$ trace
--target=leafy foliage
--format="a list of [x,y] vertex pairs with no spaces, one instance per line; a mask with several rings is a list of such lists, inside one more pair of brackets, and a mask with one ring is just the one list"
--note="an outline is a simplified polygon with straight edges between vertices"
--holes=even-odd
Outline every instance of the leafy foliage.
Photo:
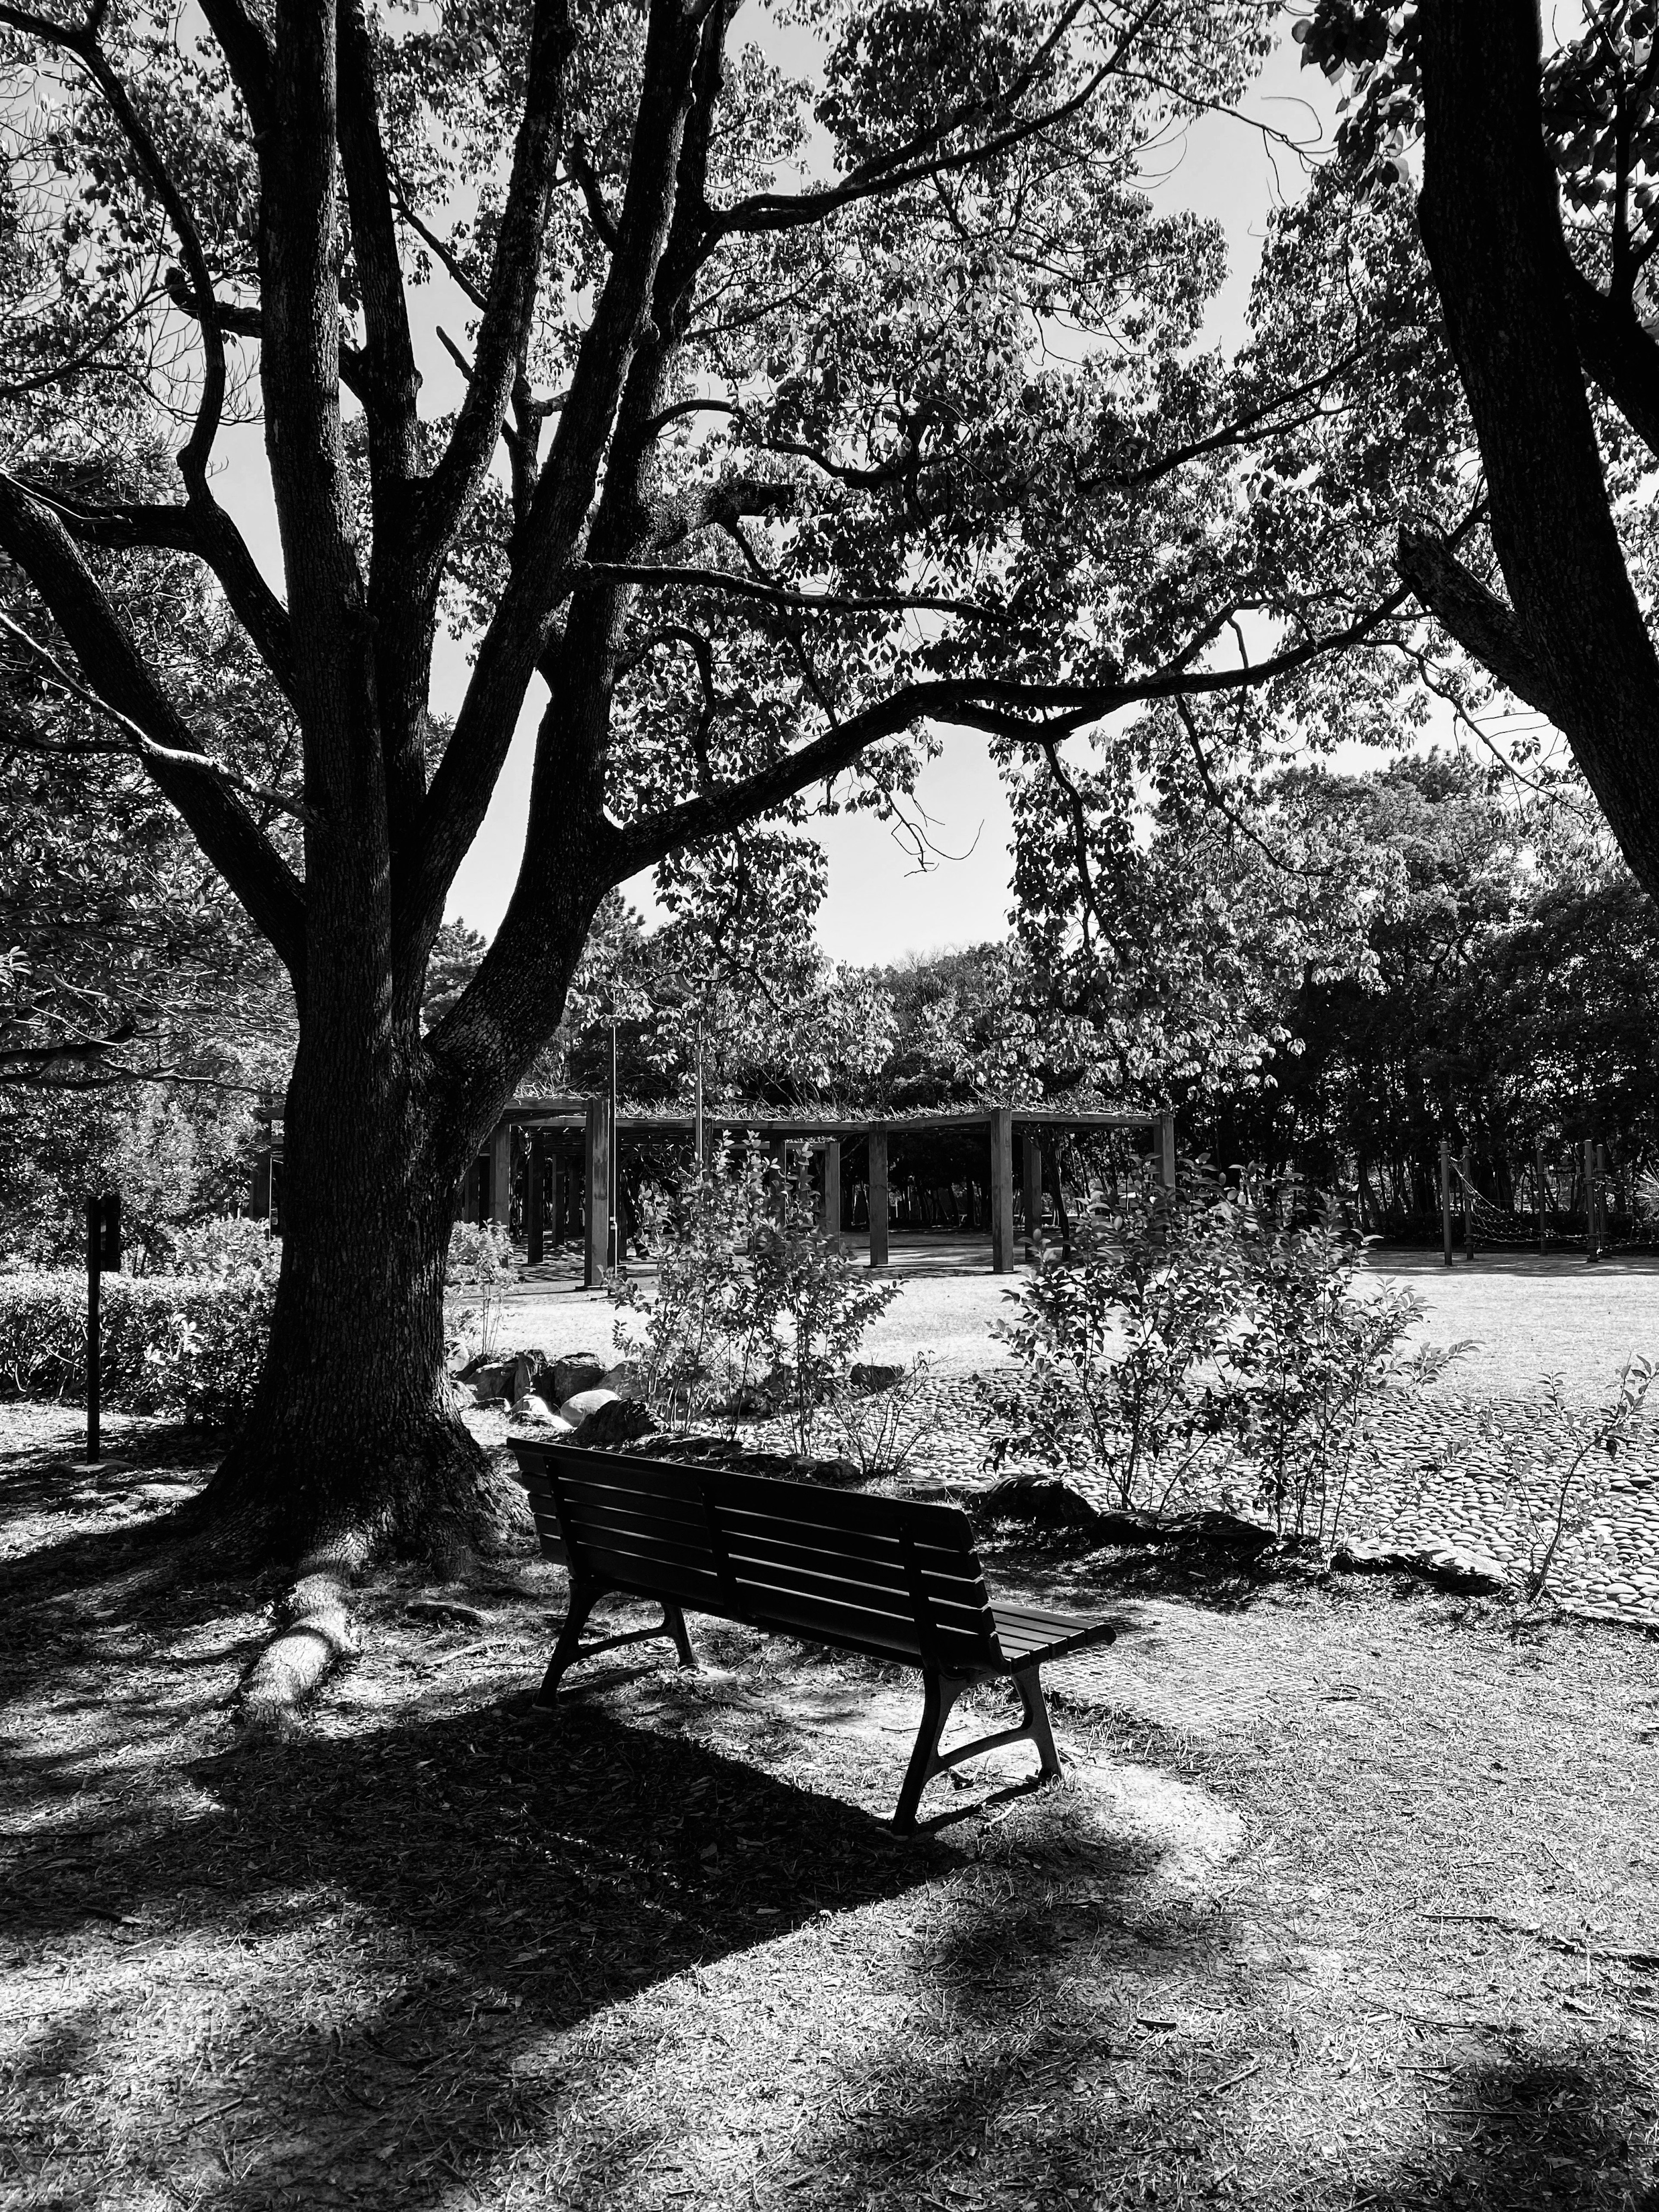
[[[209,1426],[234,1428],[249,1407],[264,1354],[275,1291],[274,1267],[243,1259],[208,1273],[106,1277],[101,1295],[100,1389],[105,1402],[140,1411],[171,1413]],[[78,1401],[84,1395],[87,1298],[86,1275],[64,1271],[0,1274],[0,1391],[21,1397]]]
[[1403,1349],[1424,1309],[1410,1291],[1356,1283],[1362,1243],[1330,1200],[1312,1222],[1285,1222],[1266,1195],[1232,1192],[1198,1166],[1175,1189],[1130,1193],[1113,1217],[1085,1226],[1073,1260],[1047,1255],[1033,1276],[1008,1293],[1018,1316],[1002,1330],[1024,1371],[1021,1388],[987,1389],[999,1426],[993,1462],[1028,1455],[1065,1475],[1109,1480],[1121,1509],[1162,1512],[1203,1468],[1224,1496],[1249,1497],[1281,1532],[1335,1543],[1352,1464],[1377,1395],[1395,1382],[1430,1382],[1463,1347]]

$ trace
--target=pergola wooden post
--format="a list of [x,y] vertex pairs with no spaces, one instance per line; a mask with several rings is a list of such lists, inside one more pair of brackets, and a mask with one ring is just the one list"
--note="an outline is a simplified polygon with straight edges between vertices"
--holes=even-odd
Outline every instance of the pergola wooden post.
[[823,1233],[831,1250],[839,1250],[842,1213],[841,1145],[838,1138],[831,1137],[824,1140],[823,1149]]
[[532,1267],[541,1263],[544,1257],[544,1141],[540,1130],[531,1130],[528,1138],[526,1209],[526,1261]]
[[1172,1111],[1163,1111],[1157,1116],[1157,1128],[1159,1180],[1164,1188],[1173,1190],[1176,1182],[1176,1160],[1175,1117]]
[[600,1285],[607,1268],[609,1255],[611,1139],[607,1099],[599,1095],[588,1100],[586,1111],[585,1136],[586,1190],[584,1287],[593,1290]]
[[868,1133],[868,1194],[870,1266],[872,1269],[886,1267],[889,1263],[889,1216],[888,1136],[885,1127],[872,1127]]
[[510,1222],[511,1196],[512,1128],[507,1123],[498,1124],[493,1134],[490,1149],[490,1201],[489,1218],[493,1223],[506,1228]]
[[568,1168],[562,1150],[556,1144],[551,1164],[551,1237],[556,1249],[561,1244],[565,1232],[565,1190]]
[[990,1170],[992,1271],[1000,1274],[1012,1272],[1014,1263],[1012,1113],[1009,1107],[994,1108],[990,1116]]
[[1025,1256],[1029,1261],[1036,1259],[1042,1220],[1042,1167],[1041,1140],[1037,1132],[1028,1129],[1024,1137],[1022,1157],[1022,1199],[1025,1232]]

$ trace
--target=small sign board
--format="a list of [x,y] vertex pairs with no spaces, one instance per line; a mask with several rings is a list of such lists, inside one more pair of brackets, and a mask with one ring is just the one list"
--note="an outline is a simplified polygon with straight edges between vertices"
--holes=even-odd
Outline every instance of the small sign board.
[[108,1193],[88,1201],[88,1266],[102,1272],[118,1272],[122,1255],[121,1236],[121,1203],[118,1193]]

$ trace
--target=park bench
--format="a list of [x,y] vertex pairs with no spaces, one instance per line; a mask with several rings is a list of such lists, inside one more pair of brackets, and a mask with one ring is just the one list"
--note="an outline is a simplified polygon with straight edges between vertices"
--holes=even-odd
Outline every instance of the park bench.
[[[1045,1662],[1115,1639],[1111,1623],[998,1602],[989,1597],[967,1516],[956,1507],[884,1498],[612,1450],[513,1438],[544,1553],[568,1567],[568,1608],[534,1708],[550,1711],[568,1668],[602,1650],[661,1637],[673,1639],[682,1667],[696,1665],[684,1618],[685,1608],[923,1672],[924,1713],[894,1818],[897,1830],[913,1829],[922,1790],[936,1774],[994,1747],[1029,1740],[1041,1754],[1040,1779],[1060,1771],[1039,1676]],[[1010,1677],[1024,1705],[1021,1724],[944,1752],[939,1741],[953,1704],[973,1684]],[[582,1643],[582,1631],[597,1604],[611,1595],[659,1602],[661,1623]]]

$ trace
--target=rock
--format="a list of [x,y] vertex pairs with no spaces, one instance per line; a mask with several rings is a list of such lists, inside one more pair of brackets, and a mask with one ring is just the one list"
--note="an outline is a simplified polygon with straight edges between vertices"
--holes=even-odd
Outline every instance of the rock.
[[559,1410],[573,1425],[580,1425],[603,1406],[618,1401],[616,1393],[593,1386],[590,1386],[561,1401]]
[[550,1396],[552,1402],[562,1407],[568,1400],[601,1386],[606,1373],[606,1363],[595,1352],[582,1351],[561,1357],[550,1363],[550,1388],[544,1388],[542,1395]]
[[566,1417],[549,1406],[544,1399],[535,1391],[527,1391],[510,1407],[507,1418],[514,1423],[563,1435],[573,1434],[575,1425]]
[[624,1360],[609,1369],[599,1379],[596,1387],[611,1391],[618,1399],[643,1401],[646,1395],[642,1366],[636,1361]]
[[874,1392],[891,1388],[903,1378],[907,1370],[902,1364],[885,1364],[861,1362],[854,1364],[849,1371],[849,1382],[855,1389]]
[[1052,1477],[1015,1476],[995,1484],[981,1499],[979,1510],[986,1518],[1016,1520],[1040,1528],[1098,1528],[1100,1516],[1084,1497],[1063,1480]]
[[[649,1411],[643,1402],[605,1395],[604,1401],[585,1418],[573,1439],[586,1447],[612,1447],[632,1443],[652,1432],[654,1425]],[[594,1391],[585,1395],[596,1396],[601,1395]]]
[[495,1363],[475,1364],[470,1375],[463,1370],[464,1379],[471,1380],[477,1403],[483,1404],[510,1399],[513,1395],[511,1386],[514,1377],[514,1364]]

